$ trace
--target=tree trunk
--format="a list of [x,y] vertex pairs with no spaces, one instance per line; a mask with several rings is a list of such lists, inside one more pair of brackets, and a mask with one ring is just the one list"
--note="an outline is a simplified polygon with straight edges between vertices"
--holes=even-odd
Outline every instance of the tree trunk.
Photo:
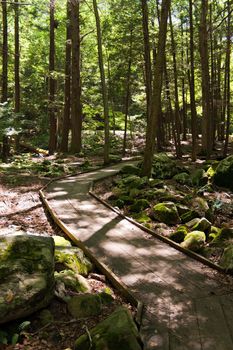
[[55,0],[50,0],[50,41],[49,64],[49,116],[50,124],[49,147],[49,153],[52,154],[55,152],[57,144],[57,122],[55,108],[55,100],[56,86],[56,82],[54,77],[55,65],[55,17],[54,19],[55,13]]
[[71,123],[72,127],[71,129],[72,133],[71,150],[74,153],[80,153],[82,146],[82,115],[81,92],[81,88],[80,65],[80,6],[80,0],[69,0],[71,7],[71,33],[72,43],[71,47],[72,53],[72,58],[71,81]]
[[69,1],[67,1],[67,17],[66,38],[66,52],[65,73],[65,86],[64,93],[65,97],[64,106],[64,114],[63,119],[62,134],[60,150],[63,152],[68,152],[68,146],[69,132],[71,124],[70,117],[71,95],[71,25],[70,21],[71,15],[71,10]]
[[149,116],[151,111],[152,89],[152,70],[151,66],[150,43],[149,35],[148,20],[148,11],[147,0],[141,0],[142,16],[142,21],[144,40],[144,52],[145,72],[145,79],[146,89],[147,109],[147,120],[149,120]]
[[142,174],[145,176],[150,176],[152,168],[153,157],[155,145],[156,127],[160,111],[161,97],[162,84],[163,78],[164,65],[165,55],[165,51],[167,32],[167,22],[170,6],[171,0],[163,0],[162,3],[160,20],[159,37],[157,54],[157,58],[155,68],[153,83],[153,94],[152,107],[151,114],[148,120],[147,126],[146,139],[146,144],[143,163]]
[[181,17],[181,29],[182,41],[181,43],[182,47],[181,51],[182,67],[183,72],[182,73],[182,123],[183,137],[183,141],[186,141],[187,139],[187,121],[186,104],[186,100],[185,77],[186,73],[185,62],[185,52],[184,47],[185,49],[184,35],[183,20]]
[[225,71],[227,83],[227,92],[226,97],[227,95],[226,107],[227,111],[226,126],[226,131],[224,149],[224,150],[223,154],[225,158],[227,156],[229,140],[230,127],[231,107],[231,103],[230,78],[230,68],[231,48],[231,20],[232,16],[231,5],[231,1],[229,0],[227,2],[228,11],[227,32],[227,38],[226,59],[226,64]]
[[2,56],[2,94],[1,101],[2,103],[7,101],[8,95],[8,28],[7,9],[7,3],[2,2],[2,17],[3,37]]
[[173,27],[172,22],[171,11],[169,11],[169,18],[170,26],[171,38],[172,50],[173,64],[174,82],[175,102],[175,122],[176,134],[177,146],[176,153],[178,158],[182,158],[181,145],[180,136],[181,132],[180,127],[180,119],[179,102],[178,83],[177,67],[176,56],[176,51],[174,38]]
[[105,134],[104,155],[104,163],[107,164],[109,163],[109,151],[110,147],[109,132],[109,115],[108,96],[106,83],[103,59],[102,38],[101,27],[98,9],[96,0],[93,0],[93,6],[95,15],[96,23],[97,36],[98,52],[99,65],[101,80],[102,90],[102,94],[104,110],[104,116]]
[[124,135],[123,146],[122,155],[125,156],[126,148],[127,136],[128,120],[130,97],[130,93],[131,75],[132,57],[132,53],[133,35],[133,29],[131,29],[130,34],[130,43],[129,50],[128,65],[126,81],[126,87],[125,106],[125,120]]
[[20,57],[19,38],[19,9],[18,0],[15,0],[14,8],[15,12],[15,29],[14,27],[15,33],[15,63],[14,67],[15,79],[15,112],[18,113],[20,112],[20,78],[19,74],[20,64]]
[[208,0],[201,0],[201,16],[200,31],[199,35],[200,39],[200,50],[201,62],[202,84],[202,105],[203,113],[202,136],[202,149],[208,159],[209,159],[212,151],[212,134],[211,111],[210,85],[209,64],[208,41],[207,19],[208,7]]
[[196,161],[197,151],[197,114],[196,110],[195,89],[195,80],[194,59],[194,42],[193,21],[193,7],[192,0],[189,0],[189,9],[190,31],[190,77],[189,81],[190,85],[190,93],[191,115],[191,121],[192,143],[192,161]]

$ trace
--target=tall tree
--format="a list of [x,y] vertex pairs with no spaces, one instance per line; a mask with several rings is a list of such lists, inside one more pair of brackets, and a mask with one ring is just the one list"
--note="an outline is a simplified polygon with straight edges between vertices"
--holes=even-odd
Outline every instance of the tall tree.
[[15,111],[16,113],[20,112],[20,56],[19,29],[19,7],[18,0],[14,0],[15,2],[14,6],[15,14],[15,68],[14,66],[15,72]]
[[152,107],[151,114],[148,120],[147,126],[146,137],[146,144],[143,163],[142,174],[145,176],[150,176],[152,168],[153,157],[155,145],[155,140],[157,123],[161,109],[161,93],[162,87],[164,66],[165,52],[166,41],[167,35],[167,22],[169,10],[170,8],[171,0],[163,0],[161,8],[161,16],[159,30],[159,36],[158,43],[157,58],[155,66],[154,76],[153,83],[153,92]]
[[202,149],[205,154],[207,158],[210,158],[211,153],[213,144],[212,143],[212,131],[211,108],[211,103],[210,86],[209,63],[208,40],[207,13],[208,15],[208,0],[201,0],[201,19],[199,32],[200,48],[201,63],[202,83],[202,107],[203,111],[202,132]]
[[55,0],[50,0],[50,40],[49,63],[49,110],[50,128],[49,149],[49,153],[52,154],[55,152],[57,145],[57,121],[55,107],[56,80],[55,79],[54,75],[55,71]]
[[145,72],[146,93],[147,101],[147,121],[151,112],[152,89],[152,74],[151,61],[151,57],[150,50],[151,52],[150,44],[148,18],[148,9],[147,0],[141,0],[142,16],[142,21],[144,40],[144,52]]
[[71,128],[72,134],[71,147],[71,151],[75,153],[80,153],[82,146],[82,115],[81,92],[81,88],[80,65],[80,0],[69,0],[71,8],[71,36],[72,42],[71,46],[72,56],[71,81]]
[[192,161],[196,161],[197,147],[197,113],[196,109],[195,90],[195,80],[194,59],[194,38],[193,17],[193,0],[189,0],[189,10],[190,32],[190,66],[189,77],[190,93],[191,115],[191,120],[192,142]]
[[71,12],[70,3],[71,2],[67,1],[67,15],[66,36],[66,47],[65,68],[65,79],[64,100],[64,113],[63,118],[62,133],[60,149],[63,153],[68,151],[68,142],[70,126],[71,122],[70,121],[70,117],[71,95],[71,22],[70,24]]
[[228,17],[227,22],[227,37],[226,58],[226,63],[225,72],[227,85],[226,90],[227,90],[226,97],[227,97],[226,102],[227,115],[226,122],[226,133],[224,147],[224,156],[227,156],[229,140],[230,128],[231,107],[231,100],[230,79],[230,66],[231,50],[231,46],[232,26],[231,20],[232,18],[232,2],[229,0],[227,0]]
[[2,93],[1,100],[2,102],[6,102],[8,97],[8,27],[7,8],[7,4],[6,2],[2,2],[2,19],[3,33],[3,37],[2,56]]
[[93,0],[93,5],[96,22],[97,37],[98,51],[99,66],[101,79],[102,93],[104,112],[105,137],[104,150],[104,162],[105,164],[109,163],[109,151],[110,147],[109,142],[110,144],[109,135],[109,113],[108,98],[107,87],[105,78],[105,74],[103,58],[102,38],[102,34],[100,20],[97,4],[97,0]]

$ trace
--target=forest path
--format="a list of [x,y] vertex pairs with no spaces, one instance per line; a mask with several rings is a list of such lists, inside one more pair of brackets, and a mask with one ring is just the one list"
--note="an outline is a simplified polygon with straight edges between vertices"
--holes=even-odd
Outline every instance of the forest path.
[[69,229],[71,233],[85,245],[98,260],[108,266],[145,306],[143,310],[141,332],[145,350],[233,350],[233,282],[231,277],[223,275],[178,251],[174,248],[148,234],[100,203],[89,194],[89,190],[93,181],[115,174],[127,163],[123,163],[95,171],[74,176],[52,182],[46,189],[45,196],[51,208]]

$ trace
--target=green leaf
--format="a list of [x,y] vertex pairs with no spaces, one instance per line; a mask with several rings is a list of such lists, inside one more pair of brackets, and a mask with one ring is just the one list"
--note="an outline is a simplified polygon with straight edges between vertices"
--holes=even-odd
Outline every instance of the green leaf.
[[21,323],[18,327],[19,332],[23,331],[24,330],[30,326],[31,322],[29,321],[25,321]]
[[12,345],[16,345],[19,339],[19,335],[20,334],[17,333],[13,334],[13,335],[11,339],[11,343]]

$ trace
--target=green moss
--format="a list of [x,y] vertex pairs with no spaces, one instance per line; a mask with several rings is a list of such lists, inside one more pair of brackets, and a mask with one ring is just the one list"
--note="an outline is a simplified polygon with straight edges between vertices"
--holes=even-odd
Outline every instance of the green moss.
[[186,226],[179,226],[177,230],[171,234],[169,238],[178,243],[180,243],[184,241],[185,237],[188,233],[189,232]]
[[65,239],[64,237],[60,236],[53,236],[53,239],[56,247],[59,246],[65,247],[69,247],[71,246],[71,242]]
[[130,206],[130,211],[133,212],[138,212],[142,211],[150,206],[150,202],[149,204],[148,200],[144,199],[138,199],[140,200],[136,200],[134,204]]
[[182,223],[186,223],[194,219],[195,218],[199,217],[199,215],[196,211],[190,210],[189,211],[181,215],[181,219]]
[[207,184],[208,182],[208,177],[206,173],[203,169],[196,169],[192,175],[191,176],[191,181],[194,187],[195,186],[202,186]]
[[68,302],[67,304],[68,310],[72,316],[78,319],[81,318],[86,318],[92,316],[96,316],[100,314],[102,309],[102,304],[100,296],[96,294],[82,294],[84,295],[79,295],[71,298]]
[[75,272],[71,270],[62,270],[64,271],[56,272],[55,273],[55,281],[58,283],[62,283],[67,287],[74,291],[78,292],[82,292],[84,293],[90,291],[90,287],[87,280],[82,276]]
[[194,231],[192,232],[187,234],[184,240],[185,241],[181,243],[181,245],[183,248],[191,250],[197,252],[195,251],[200,251],[204,245],[206,240],[206,236],[204,232],[198,231]]
[[174,203],[172,202],[167,202],[163,203],[160,203],[154,206],[153,209],[153,214],[155,219],[159,221],[169,225],[176,224],[180,222],[180,218],[176,207]]
[[181,184],[184,184],[191,185],[190,176],[190,175],[184,172],[185,173],[180,173],[174,176],[173,179],[177,182]]
[[149,216],[144,212],[142,212],[132,215],[133,219],[134,219],[140,223],[144,224],[145,223],[149,223],[151,220]]
[[219,163],[216,169],[216,171],[213,177],[213,180],[216,185],[229,188],[229,189],[233,190],[233,156],[230,156],[226,158]]
[[233,245],[231,245],[225,248],[222,256],[220,260],[220,265],[225,269],[228,271],[233,272]]
[[82,250],[78,248],[74,247],[57,247],[55,250],[55,263],[64,266],[64,270],[68,268],[69,269],[73,270],[75,272],[85,276],[92,270],[92,265],[90,261],[86,258]]
[[141,170],[136,166],[130,165],[126,165],[121,169],[120,173],[125,174],[135,175],[139,175]]

